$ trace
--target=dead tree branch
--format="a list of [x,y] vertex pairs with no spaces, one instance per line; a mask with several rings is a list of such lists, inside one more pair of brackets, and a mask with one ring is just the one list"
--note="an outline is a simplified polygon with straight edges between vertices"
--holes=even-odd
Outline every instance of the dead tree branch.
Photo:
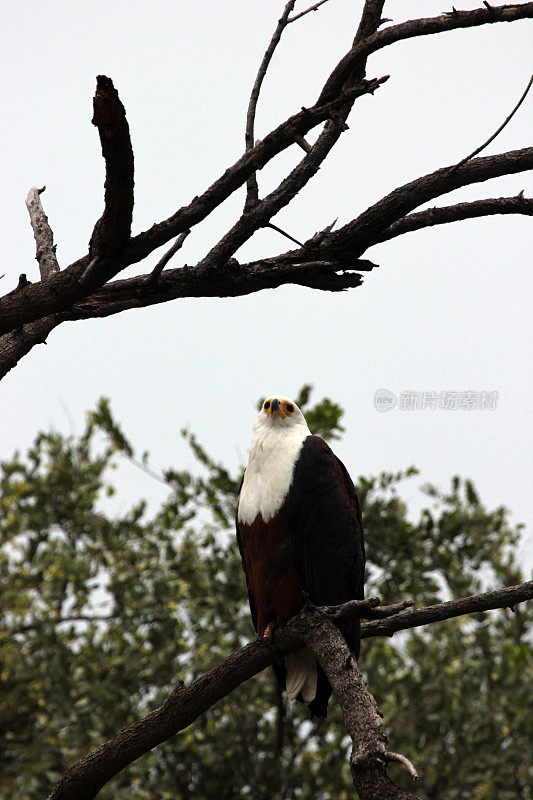
[[[385,763],[396,758],[388,752],[386,738],[374,701],[366,690],[356,663],[329,617],[339,615],[339,607],[306,610],[280,630],[269,643],[255,641],[229,657],[188,686],[179,683],[162,706],[122,731],[72,766],[59,781],[48,800],[91,800],[110,779],[143,754],[190,725],[205,711],[244,682],[287,653],[299,648],[306,642],[314,648],[333,685],[335,694],[345,715],[354,744],[352,755],[352,771],[361,800],[393,799],[407,800],[414,796],[396,789],[386,776]],[[397,615],[362,624],[362,637],[389,636],[396,631],[490,609],[512,607],[533,597],[533,581],[523,584],[411,611],[400,610],[405,604],[397,604]],[[377,613],[372,600],[351,602],[352,613],[363,617]],[[347,674],[348,688],[338,670]],[[360,702],[364,704],[363,711],[357,710]],[[338,660],[344,655],[342,669]],[[322,644],[322,634],[327,631]]]
[[148,288],[156,285],[163,270],[176,253],[181,249],[185,240],[190,233],[190,230],[186,230],[179,235],[174,243],[159,261],[154,268],[148,278],[146,284]]
[[46,187],[39,189],[33,187],[29,192],[26,199],[26,203],[36,243],[36,255],[42,280],[46,280],[53,274],[59,272],[59,265],[57,261],[53,232],[49,224],[41,202],[40,195],[44,192]]
[[477,155],[485,149],[499,134],[507,125],[514,116],[524,101],[533,83],[533,74],[530,78],[525,90],[517,103],[511,112],[501,125],[498,128],[486,141],[458,163],[454,169],[458,168]]
[[106,169],[105,190],[105,205],[103,214],[96,224],[89,245],[89,258],[111,256],[120,251],[130,238],[134,199],[134,158],[125,110],[111,79],[100,74],[97,78],[97,89],[93,100],[94,113],[92,122],[98,129]]
[[387,27],[371,35],[367,35],[353,47],[351,51],[344,56],[329,76],[319,97],[318,102],[326,102],[331,96],[335,96],[361,62],[373,53],[397,42],[411,38],[447,32],[453,30],[474,27],[501,22],[509,22],[533,17],[533,2],[518,4],[512,4],[468,11],[459,11],[449,12],[436,17],[412,20],[396,25]]
[[386,228],[375,242],[383,242],[406,233],[416,231],[426,227],[492,215],[509,214],[533,215],[533,198],[526,198],[521,195],[513,197],[483,199],[476,201],[455,204],[451,206],[430,208],[423,211],[407,215]]
[[[247,112],[245,139],[246,152],[252,151],[254,144],[254,130],[257,105],[262,84],[275,50],[288,23],[289,16],[294,7],[296,0],[289,0],[286,5],[277,25],[268,47],[263,57],[252,89]],[[247,191],[244,211],[248,211],[258,203],[258,186],[256,172],[252,172],[247,181]]]
[[318,0],[320,1],[304,10],[294,15],[288,19],[288,23],[294,22],[304,16],[313,11],[317,11],[319,7],[329,1],[327,0]]
[[367,209],[354,220],[337,230],[326,235],[321,244],[321,253],[326,258],[334,259],[342,255],[357,257],[378,241],[382,233],[394,223],[419,206],[433,199],[460,187],[485,181],[502,175],[518,173],[533,168],[533,148],[525,148],[497,155],[473,159],[456,169],[444,167],[399,187],[377,203]]
[[[376,266],[360,257],[374,243],[429,225],[493,213],[531,213],[528,199],[503,198],[410,214],[416,207],[455,188],[503,174],[509,174],[531,168],[531,149],[473,160],[432,173],[395,190],[334,234],[328,228],[308,239],[300,249],[241,266],[232,258],[237,250],[298,194],[317,172],[346,127],[346,120],[356,99],[377,89],[386,78],[367,81],[365,75],[367,57],[376,51],[403,39],[497,22],[509,22],[533,16],[533,2],[447,13],[434,18],[413,20],[381,29],[384,0],[366,0],[352,48],[339,62],[323,86],[316,103],[292,116],[254,145],[253,124],[260,87],[283,27],[320,6],[319,2],[297,15],[290,16],[294,3],[288,2],[258,73],[249,108],[246,152],[201,195],[149,230],[130,238],[133,198],[133,155],[124,108],[109,77],[98,76],[93,123],[98,127],[106,168],[104,213],[95,226],[87,254],[60,272],[54,267],[52,237],[43,251],[49,253],[46,279],[34,284],[25,280],[0,299],[0,379],[37,343],[44,341],[52,329],[64,321],[111,314],[186,296],[234,296],[293,283],[333,292],[361,285],[361,271]],[[261,201],[250,193],[243,215],[196,266],[162,272],[186,231],[200,222],[274,157],[294,144],[304,149],[305,156],[279,186]],[[141,260],[176,236],[178,240],[150,274],[126,281],[111,281],[122,269]],[[314,146],[303,138],[310,130],[325,122]]]
[[386,773],[386,763],[393,760],[402,761],[408,768],[412,775],[416,775],[416,770],[406,757],[388,751],[388,738],[377,703],[366,687],[364,678],[356,661],[337,627],[324,614],[310,613],[305,611],[304,636],[306,645],[315,655],[325,671],[332,686],[334,695],[341,708],[345,727],[353,743],[350,761],[352,776],[360,800],[417,800],[416,796],[399,788],[391,782]]
[[[251,174],[264,166],[277,154],[302,139],[308,131],[328,119],[325,129],[295,171],[249,215],[245,214],[217,245],[211,249],[204,262],[216,268],[232,256],[238,246],[269,221],[278,210],[288,203],[314,174],[342,131],[346,117],[357,91],[353,86],[363,86],[366,57],[383,47],[406,38],[496,22],[508,22],[533,16],[533,3],[514,4],[469,12],[452,13],[429,19],[415,20],[379,30],[383,0],[367,0],[353,47],[341,60],[326,82],[316,104],[295,114],[258,142],[203,193],[163,222],[126,241],[131,220],[130,207],[133,200],[133,158],[126,142],[127,125],[118,96],[112,122],[123,145],[117,155],[115,172],[108,164],[106,183],[106,211],[94,230],[89,254],[75,262],[60,273],[53,274],[45,285],[41,282],[13,290],[0,299],[0,335],[18,330],[23,325],[58,313],[62,314],[125,267],[146,257],[154,250],[202,220],[244,183]],[[112,99],[112,84],[102,80],[97,111],[102,114],[103,150],[112,148],[105,117]],[[306,253],[300,255],[299,262],[336,261],[332,257]],[[0,373],[5,374],[8,362],[13,360],[13,346],[9,340],[9,354],[3,359],[0,345]],[[111,224],[114,214],[122,203],[124,215],[116,228]],[[322,277],[314,285],[318,288],[332,288]],[[59,317],[56,324],[69,317]],[[164,295],[159,295],[159,302],[165,300]]]

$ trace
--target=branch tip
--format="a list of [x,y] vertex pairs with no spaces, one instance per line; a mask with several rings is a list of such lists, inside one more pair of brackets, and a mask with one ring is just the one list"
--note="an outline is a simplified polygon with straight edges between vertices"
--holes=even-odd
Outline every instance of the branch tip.
[[419,776],[417,771],[411,761],[401,754],[389,751],[385,751],[382,755],[383,760],[387,763],[397,762],[403,764],[407,769],[414,780],[418,780]]

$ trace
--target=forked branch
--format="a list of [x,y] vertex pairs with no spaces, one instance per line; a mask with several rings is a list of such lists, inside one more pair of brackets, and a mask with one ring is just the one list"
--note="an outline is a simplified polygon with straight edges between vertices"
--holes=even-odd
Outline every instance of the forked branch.
[[[91,800],[110,779],[143,754],[193,723],[201,714],[244,682],[287,653],[300,648],[305,642],[314,649],[332,684],[354,743],[352,755],[352,772],[361,800],[406,800],[415,797],[396,788],[386,776],[385,767],[392,754],[388,752],[387,739],[375,702],[366,689],[356,662],[330,618],[339,614],[339,606],[329,609],[307,609],[278,632],[271,642],[256,641],[230,656],[210,671],[189,685],[178,683],[163,705],[132,725],[119,732],[116,736],[76,763],[67,771],[51,794],[48,800]],[[403,602],[386,610],[387,617],[362,624],[362,637],[388,636],[397,631],[470,613],[509,607],[533,598],[533,581],[524,584],[411,611],[406,610]],[[374,616],[378,611],[373,600],[350,602],[350,609],[355,616]]]

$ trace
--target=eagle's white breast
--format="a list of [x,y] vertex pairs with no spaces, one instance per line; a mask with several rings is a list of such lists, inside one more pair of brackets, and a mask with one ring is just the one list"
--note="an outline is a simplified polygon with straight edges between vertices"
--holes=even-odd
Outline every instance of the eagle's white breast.
[[287,426],[280,420],[279,424],[271,425],[259,420],[254,429],[254,436],[251,443],[249,460],[245,473],[238,506],[238,521],[244,524],[251,524],[259,512],[265,522],[273,518],[282,506],[291,485],[294,467],[305,439],[311,433],[305,423]]

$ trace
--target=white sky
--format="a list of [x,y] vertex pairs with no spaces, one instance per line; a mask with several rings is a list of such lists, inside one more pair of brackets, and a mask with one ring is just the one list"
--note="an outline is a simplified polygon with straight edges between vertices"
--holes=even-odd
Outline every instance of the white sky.
[[[115,414],[139,451],[150,450],[154,468],[192,466],[178,431],[188,425],[215,456],[232,466],[245,459],[257,397],[277,391],[293,395],[305,381],[315,384],[315,400],[327,394],[346,406],[346,438],[335,448],[354,476],[418,465],[422,475],[406,484],[404,495],[410,503],[419,502],[418,486],[428,480],[446,488],[453,473],[473,478],[485,503],[511,507],[515,521],[531,522],[528,487],[531,477],[531,376],[525,357],[529,321],[531,218],[504,216],[459,223],[412,234],[371,249],[367,256],[381,265],[358,290],[330,295],[295,286],[235,299],[189,299],[100,320],[63,324],[4,379],[0,388],[0,458],[9,458],[16,447],[24,451],[42,427],[81,431],[84,414],[101,395],[110,396]],[[165,218],[202,191],[242,153],[247,99],[261,58],[284,4],[270,0],[117,2],[29,2],[0,5],[2,87],[0,200],[2,237],[1,293],[14,287],[21,272],[38,281],[34,242],[24,201],[30,186],[48,186],[42,200],[54,231],[62,268],[86,252],[93,225],[102,212],[104,166],[96,129],[90,123],[96,74],[110,75],[127,110],[136,161],[134,234]],[[369,58],[368,76],[392,76],[376,95],[358,100],[349,128],[316,178],[274,221],[302,241],[338,217],[340,226],[396,186],[466,156],[499,126],[523,91],[531,71],[531,28],[528,20],[400,42]],[[313,103],[327,74],[350,45],[361,2],[334,0],[287,29],[263,88],[255,133],[259,138],[301,106]],[[495,411],[375,411],[373,397],[379,387],[394,391],[498,391],[500,400]],[[242,191],[192,232],[172,266],[198,261],[242,211]],[[520,174],[469,187],[437,201],[443,203],[532,191],[531,175]],[[141,496],[157,501],[165,490],[127,464],[117,477],[120,489],[116,513]],[[532,95],[485,155],[529,145],[531,138]],[[443,12],[443,0],[389,0],[384,11],[396,21]],[[282,252],[292,245],[277,234],[262,231],[237,254],[241,261]],[[302,155],[296,145],[259,174],[260,192],[269,191]],[[123,274],[148,272],[165,249]],[[530,565],[533,560],[531,539],[520,551]],[[482,5],[462,0],[461,9]]]

